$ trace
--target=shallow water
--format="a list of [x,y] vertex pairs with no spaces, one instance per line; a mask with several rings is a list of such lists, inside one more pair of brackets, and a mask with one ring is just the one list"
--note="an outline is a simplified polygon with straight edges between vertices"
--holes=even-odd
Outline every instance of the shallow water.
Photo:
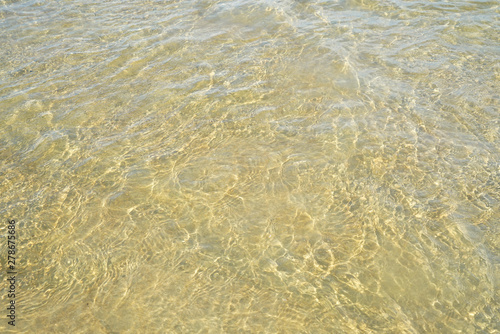
[[[17,332],[32,333],[500,333],[500,126],[499,99],[500,9],[498,1],[339,0],[335,1],[111,1],[102,2],[0,1],[0,178],[0,219],[16,219],[18,237]],[[2,239],[1,308],[8,306],[6,272],[7,240]],[[0,332],[13,332],[4,314]],[[0,229],[7,236],[7,222]]]

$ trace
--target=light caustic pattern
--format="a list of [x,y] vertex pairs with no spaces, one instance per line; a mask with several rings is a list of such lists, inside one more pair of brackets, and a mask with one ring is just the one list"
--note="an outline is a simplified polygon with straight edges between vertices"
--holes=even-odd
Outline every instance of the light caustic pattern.
[[[108,1],[104,2],[6,1],[0,2],[0,122],[1,217],[17,220],[19,266],[18,331],[29,333],[490,333],[500,332],[499,266],[500,174],[499,60],[499,7],[497,1],[291,1]],[[7,306],[6,284],[0,285],[2,305]],[[0,332],[11,331],[6,320],[0,322]],[[8,226],[2,223],[0,230],[4,236]]]

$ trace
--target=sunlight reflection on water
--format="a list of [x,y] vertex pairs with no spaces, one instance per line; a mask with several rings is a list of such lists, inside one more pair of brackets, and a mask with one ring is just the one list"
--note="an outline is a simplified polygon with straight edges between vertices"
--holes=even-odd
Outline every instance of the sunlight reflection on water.
[[[24,332],[51,333],[374,333],[493,333],[500,330],[499,299],[500,140],[498,42],[498,3],[491,1],[282,1],[135,1],[81,2],[75,3],[2,1],[0,9],[3,48],[0,52],[1,186],[0,211],[3,217],[19,220],[19,329]],[[2,303],[7,306],[6,285],[2,285]],[[7,321],[1,321],[1,332],[9,332]]]

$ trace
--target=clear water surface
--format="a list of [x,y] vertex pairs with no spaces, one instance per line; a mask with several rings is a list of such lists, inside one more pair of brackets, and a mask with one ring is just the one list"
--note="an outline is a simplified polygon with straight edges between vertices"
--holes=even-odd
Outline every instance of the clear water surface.
[[[7,236],[7,219],[18,220],[17,333],[500,333],[500,83],[500,2],[481,0],[376,0],[92,1],[0,1],[0,212],[2,236]],[[6,238],[1,238],[1,304],[7,308]],[[14,332],[3,314],[0,333]]]

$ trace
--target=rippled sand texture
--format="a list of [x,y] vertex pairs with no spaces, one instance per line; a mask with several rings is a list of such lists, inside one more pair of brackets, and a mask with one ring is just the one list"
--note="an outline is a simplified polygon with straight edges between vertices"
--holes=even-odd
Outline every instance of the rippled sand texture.
[[[497,1],[406,1],[400,0],[292,1],[110,1],[103,2],[0,1],[0,217],[19,221],[18,332],[29,333],[500,333],[500,214],[499,5]],[[6,240],[1,238],[1,273],[5,277]],[[1,307],[7,307],[7,283],[1,278]],[[0,332],[12,332],[3,316]],[[6,224],[1,224],[2,235],[6,235]]]

